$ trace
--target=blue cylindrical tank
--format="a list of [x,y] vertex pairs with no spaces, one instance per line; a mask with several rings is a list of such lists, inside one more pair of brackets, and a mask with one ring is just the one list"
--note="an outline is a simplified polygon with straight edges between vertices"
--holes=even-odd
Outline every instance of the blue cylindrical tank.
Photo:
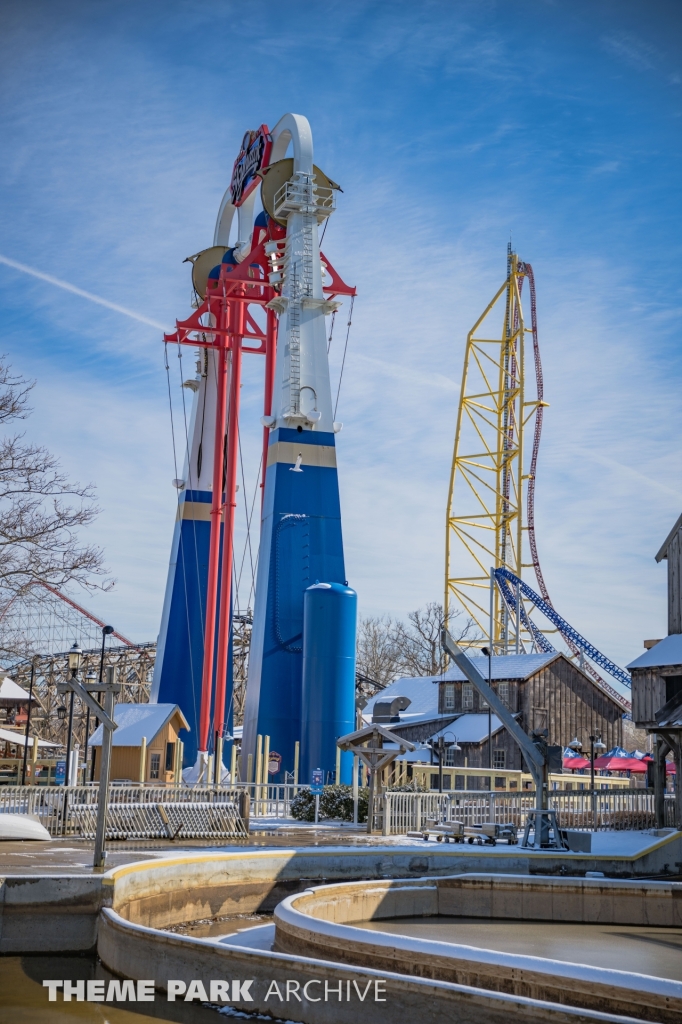
[[[355,690],[357,593],[344,584],[319,582],[304,591],[301,750],[301,767],[299,778],[302,785],[310,784],[312,770],[323,769],[325,781],[336,768],[336,739],[355,730]],[[341,756],[340,782],[351,783],[353,754],[344,751]]]

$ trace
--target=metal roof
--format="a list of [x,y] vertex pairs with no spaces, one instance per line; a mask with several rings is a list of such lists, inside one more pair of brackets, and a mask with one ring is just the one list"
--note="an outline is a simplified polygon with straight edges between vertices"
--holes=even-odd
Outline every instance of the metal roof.
[[672,634],[663,639],[641,655],[626,667],[628,670],[652,667],[664,667],[672,665],[682,664],[682,634]]
[[[433,676],[412,678],[408,677],[397,680],[370,699],[363,711],[363,718],[371,719],[374,704],[378,701],[388,701],[399,696],[409,697],[411,705],[400,714],[400,724],[412,724],[438,715],[438,686],[433,684],[443,681],[466,681],[466,677],[456,665],[451,665],[442,676]],[[491,660],[491,679],[496,680],[524,680],[559,656],[558,651],[540,654],[495,656]],[[477,656],[473,659],[486,679],[488,675],[488,657]]]
[[[189,725],[177,704],[150,704],[118,704],[115,708],[114,718],[118,726],[113,735],[113,746],[141,746],[143,736],[149,745],[156,735],[161,731],[176,712],[181,716],[183,728],[189,729]],[[102,743],[103,726],[99,725],[90,740],[89,746],[99,747]]]
[[[5,676],[0,684],[0,702],[10,701],[19,703],[23,702],[28,703],[29,699],[28,692],[12,680],[9,676]],[[32,696],[31,701],[37,703],[37,699]]]
[[[430,738],[437,739],[441,734],[451,741],[454,737],[459,744],[466,743],[478,744],[486,740],[488,736],[488,713],[465,713],[439,730],[437,721],[433,722],[434,730]],[[424,761],[425,747],[418,744],[417,749],[401,758],[414,761]],[[492,734],[496,734],[505,728],[497,717],[492,713],[490,722]]]

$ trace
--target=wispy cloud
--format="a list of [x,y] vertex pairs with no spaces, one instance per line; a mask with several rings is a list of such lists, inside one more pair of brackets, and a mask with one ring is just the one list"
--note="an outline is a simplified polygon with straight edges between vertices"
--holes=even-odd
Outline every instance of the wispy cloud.
[[164,325],[117,303],[112,302],[60,279],[0,254],[0,263],[45,282],[56,287],[119,313],[129,318],[160,330],[165,330]]

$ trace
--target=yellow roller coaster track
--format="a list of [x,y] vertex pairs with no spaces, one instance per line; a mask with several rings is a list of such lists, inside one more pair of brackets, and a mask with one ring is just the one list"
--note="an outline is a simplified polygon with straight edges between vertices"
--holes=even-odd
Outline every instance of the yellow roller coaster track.
[[523,568],[534,564],[523,561],[527,529],[524,497],[529,472],[524,466],[524,432],[540,407],[546,404],[540,397],[527,400],[524,361],[525,335],[532,330],[525,327],[521,298],[521,286],[526,267],[510,249],[507,277],[467,336],[447,509],[445,604],[446,622],[456,606],[475,622],[482,635],[488,636],[492,601],[493,641],[496,654],[519,648],[522,638],[511,634],[516,628],[496,588],[490,586],[490,569],[504,566],[521,578]]

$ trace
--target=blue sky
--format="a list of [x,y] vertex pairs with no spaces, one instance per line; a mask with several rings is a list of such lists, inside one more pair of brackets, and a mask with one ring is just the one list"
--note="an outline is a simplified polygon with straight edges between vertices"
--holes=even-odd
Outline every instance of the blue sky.
[[[444,517],[465,334],[503,279],[507,240],[535,267],[547,410],[538,476],[537,535],[545,577],[557,608],[621,665],[640,653],[643,638],[665,635],[665,571],[652,557],[681,510],[680,179],[682,92],[680,9],[675,2],[400,2],[210,3],[4,0],[0,46],[2,156],[0,160],[1,255],[135,312],[141,321],[0,263],[0,346],[18,369],[38,379],[28,434],[48,444],[75,478],[96,484],[103,513],[89,535],[103,546],[117,586],[109,593],[82,600],[134,639],[152,639],[158,628],[174,514],[173,459],[160,330],[189,311],[190,286],[184,258],[211,243],[215,217],[243,132],[292,111],[307,115],[313,128],[316,162],[344,187],[323,248],[358,293],[338,416],[344,423],[339,455],[348,573],[364,614],[403,614],[442,595]],[[251,492],[258,458],[261,365],[251,359],[243,391],[246,493]],[[332,386],[338,379],[343,333],[340,317],[332,350]]]

